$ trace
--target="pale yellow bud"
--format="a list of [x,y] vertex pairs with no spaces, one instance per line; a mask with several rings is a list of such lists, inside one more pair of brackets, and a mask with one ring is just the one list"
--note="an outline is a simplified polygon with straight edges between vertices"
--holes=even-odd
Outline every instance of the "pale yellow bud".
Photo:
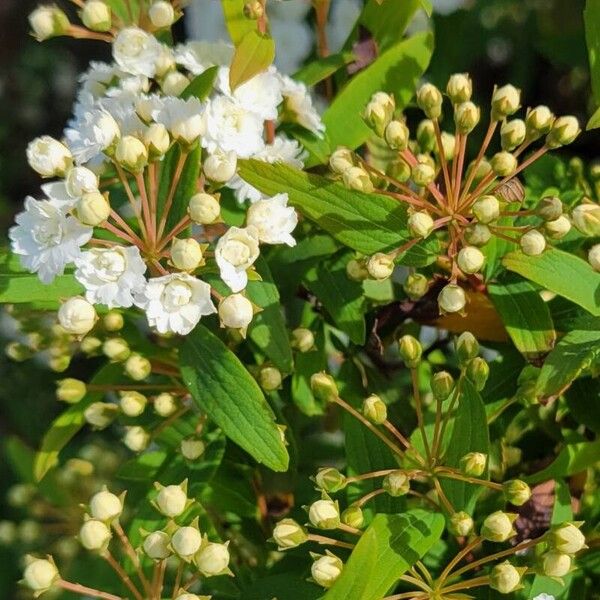
[[485,258],[482,252],[476,246],[466,246],[459,251],[457,261],[459,268],[465,273],[471,274],[479,272],[483,266]]
[[245,330],[250,324],[254,315],[254,309],[252,303],[244,296],[238,293],[225,297],[219,304],[218,311],[222,326],[234,329],[240,329]]
[[258,380],[262,389],[268,392],[274,391],[280,388],[282,383],[282,374],[277,368],[270,366],[263,366],[259,372]]
[[542,561],[542,569],[544,574],[549,577],[556,577],[561,578],[568,574],[571,569],[572,560],[570,555],[554,551],[550,551],[543,556]]
[[195,527],[189,526],[185,526],[179,528],[173,535],[171,541],[171,545],[175,553],[183,559],[190,559],[200,548],[202,541],[202,537],[199,530]]
[[520,587],[521,575],[526,569],[519,569],[515,567],[508,561],[505,561],[493,567],[490,576],[490,587],[495,590],[503,594],[507,594],[516,590]]
[[352,151],[344,147],[338,147],[331,155],[329,161],[329,166],[334,173],[341,174],[354,165],[354,156]]
[[119,312],[115,310],[112,310],[102,317],[102,323],[105,329],[110,332],[114,332],[118,331],[122,329],[124,325],[124,320],[123,315]]
[[384,280],[390,277],[394,270],[394,259],[385,253],[376,253],[368,259],[366,265],[369,276],[376,280]]
[[317,584],[326,589],[331,588],[341,574],[344,566],[342,560],[332,554],[328,554],[318,558],[313,563],[311,567],[311,574],[312,578]]
[[187,495],[183,484],[181,485],[171,485],[161,488],[156,498],[156,505],[159,511],[165,516],[172,518],[179,516],[186,509],[188,502]]
[[155,158],[163,156],[168,150],[171,144],[169,133],[165,126],[159,123],[152,123],[144,133],[144,142],[147,146],[150,157]]
[[484,224],[488,224],[499,218],[500,213],[500,205],[498,199],[494,196],[488,194],[477,199],[472,206],[472,212],[479,222]]
[[589,201],[585,201],[574,208],[571,214],[572,222],[579,231],[586,236],[591,237],[600,236],[600,205],[593,203]]
[[273,538],[280,549],[286,549],[293,548],[307,541],[307,535],[306,531],[302,526],[292,519],[286,518],[277,523],[273,531]]
[[521,93],[518,89],[508,83],[507,85],[497,88],[494,91],[491,102],[492,110],[492,118],[495,120],[500,120],[515,113],[520,107],[520,97]]
[[391,496],[396,497],[406,495],[410,489],[410,479],[404,471],[400,470],[395,470],[384,477],[382,485],[383,489]]
[[77,403],[84,398],[87,392],[86,384],[82,381],[71,378],[67,378],[58,381],[57,386],[56,395],[58,400],[72,404]]
[[365,399],[362,406],[362,413],[370,422],[377,424],[383,424],[387,419],[387,407],[380,397],[374,394],[372,394]]
[[501,136],[501,145],[503,150],[511,151],[521,144],[522,144],[526,137],[526,125],[524,121],[520,119],[516,119],[509,121],[503,121],[500,132]]
[[129,346],[123,338],[109,338],[104,343],[102,347],[103,354],[112,361],[117,362],[121,362],[127,359],[131,353]]
[[467,73],[458,73],[450,76],[446,89],[447,94],[453,104],[459,104],[470,100],[472,95],[472,81]]
[[116,417],[119,411],[118,407],[113,404],[101,402],[94,402],[84,410],[84,417],[87,423],[91,425],[95,429],[101,430],[109,426]]
[[205,450],[205,445],[203,441],[199,439],[194,437],[189,437],[191,438],[186,438],[181,441],[180,448],[182,454],[187,460],[194,461],[201,457]]
[[228,572],[228,567],[230,559],[230,555],[228,549],[227,544],[215,543],[210,542],[201,547],[195,556],[194,561],[200,572],[206,577],[210,577],[220,575]]
[[342,173],[342,179],[345,186],[351,189],[364,192],[369,193],[374,191],[374,186],[367,172],[363,169],[359,167],[351,167]]
[[60,577],[58,570],[50,556],[48,559],[36,559],[29,557],[24,573],[23,579],[25,584],[32,590],[37,593],[45,592],[50,589],[53,585]]
[[142,547],[147,556],[153,560],[163,560],[167,558],[171,555],[171,551],[169,547],[171,539],[169,535],[162,531],[157,531],[149,534],[144,540]]
[[90,501],[90,513],[93,518],[104,522],[113,520],[119,517],[123,510],[123,505],[121,499],[116,495],[105,489],[95,494]]
[[79,540],[84,548],[91,551],[103,551],[108,545],[112,536],[109,528],[104,522],[97,519],[90,519],[84,523],[79,532]]
[[162,0],[158,0],[151,5],[148,14],[151,22],[153,26],[159,29],[170,27],[175,20],[175,11],[173,5],[169,2]]
[[124,415],[131,417],[135,417],[139,416],[144,412],[147,402],[147,398],[142,394],[136,391],[130,390],[132,391],[121,392],[120,407]]
[[62,10],[55,6],[40,6],[31,13],[28,18],[33,33],[38,41],[43,41],[58,36],[65,35],[68,31],[70,27],[70,23],[68,17]]
[[514,173],[518,165],[518,161],[516,157],[509,152],[503,151],[495,154],[492,158],[490,162],[492,169],[497,176],[504,177],[508,176]]
[[106,32],[110,30],[112,26],[112,13],[110,7],[102,0],[87,0],[83,6],[81,13],[81,19],[84,25],[90,30],[100,32]]
[[471,132],[477,125],[480,119],[480,108],[470,101],[466,101],[455,106],[454,111],[454,119],[458,132],[465,135]]
[[313,333],[310,329],[304,328],[295,328],[292,332],[291,346],[295,349],[302,353],[308,352],[313,349],[315,342],[315,338]]
[[530,230],[521,236],[519,243],[524,254],[531,256],[536,256],[541,254],[544,250],[546,246],[546,240],[542,233],[536,230]]
[[151,374],[152,368],[149,360],[139,354],[135,353],[128,358],[125,363],[125,372],[130,378],[136,381],[141,381],[147,378]]
[[143,451],[148,447],[151,438],[149,433],[141,426],[132,426],[126,428],[126,432],[122,442],[133,452],[139,453]]
[[220,216],[220,205],[218,200],[215,196],[202,192],[193,196],[190,199],[188,207],[188,213],[193,221],[198,224],[205,225],[216,223]]
[[161,82],[161,89],[165,95],[178,96],[189,86],[190,81],[184,74],[174,70],[167,73],[163,78]]
[[63,329],[69,333],[75,335],[82,336],[89,332],[94,326],[97,319],[97,315],[94,306],[82,297],[78,296],[69,299],[62,304],[58,312],[58,320]]
[[385,130],[392,118],[395,108],[395,103],[393,97],[384,92],[377,92],[372,97],[365,109],[364,117],[366,122],[379,136],[383,136]]
[[497,511],[487,516],[483,523],[481,530],[481,535],[484,539],[495,542],[504,542],[516,534],[513,524],[518,515],[511,513],[505,513],[501,511]]
[[179,239],[175,238],[171,245],[171,261],[176,268],[185,271],[193,271],[204,263],[202,248],[200,244],[193,238]]
[[124,168],[133,173],[137,173],[143,170],[148,161],[148,151],[144,143],[134,136],[128,135],[120,139],[116,147],[115,156],[117,162]]
[[551,149],[572,143],[577,137],[581,131],[577,118],[573,116],[564,116],[556,118],[553,123],[551,129],[546,138],[546,143]]
[[171,394],[164,392],[155,397],[153,402],[154,410],[159,416],[164,417],[169,417],[176,411],[178,407],[178,403],[175,397]]
[[438,88],[432,84],[426,83],[417,90],[417,104],[421,110],[425,113],[428,118],[432,119],[436,119],[441,116],[441,112],[443,100],[442,94]]
[[86,225],[94,227],[103,223],[107,220],[110,215],[111,209],[109,202],[106,196],[98,192],[90,192],[85,194],[77,201],[75,209],[75,215],[80,222]]
[[336,529],[340,523],[340,515],[339,508],[336,502],[326,499],[315,501],[309,508],[309,521],[316,527],[322,529]]
[[545,235],[549,238],[553,240],[557,240],[561,239],[568,234],[571,229],[571,222],[566,216],[562,215],[556,219],[551,221],[546,221],[544,228]]
[[546,134],[551,130],[555,117],[551,111],[547,106],[541,105],[528,111],[526,118],[527,136],[530,139],[534,140]]
[[427,238],[433,230],[434,222],[431,216],[426,211],[419,211],[421,212],[416,212],[411,215],[408,220],[408,228],[411,235],[420,238]]
[[384,133],[385,140],[390,148],[401,151],[406,149],[408,146],[410,133],[408,128],[404,122],[397,120],[392,120],[387,126]]
[[588,252],[588,261],[594,270],[600,272],[600,244],[595,244],[597,245],[592,246]]
[[455,284],[447,284],[440,292],[438,296],[438,305],[441,313],[452,313],[461,312],[464,308],[466,304],[466,296],[463,288]]

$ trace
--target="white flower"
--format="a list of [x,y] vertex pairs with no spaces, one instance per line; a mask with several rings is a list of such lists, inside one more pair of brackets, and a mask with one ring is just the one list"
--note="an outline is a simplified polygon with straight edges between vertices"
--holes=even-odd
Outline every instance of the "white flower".
[[233,46],[224,42],[219,42],[213,43],[202,41],[194,41],[180,45],[175,48],[175,58],[176,62],[184,67],[194,75],[199,75],[212,66],[222,66],[229,65],[233,57],[234,51]]
[[83,253],[76,261],[75,277],[86,289],[85,298],[93,304],[104,304],[110,308],[119,307],[129,307],[133,305],[134,294],[142,290],[145,284],[144,274],[146,270],[146,265],[142,259],[138,248],[134,246],[130,247],[115,246],[111,248],[94,248]]
[[34,139],[27,147],[26,153],[29,164],[37,173],[46,178],[58,176],[63,176],[71,164],[72,160],[72,155],[68,148],[63,144],[50,136],[45,135]]
[[234,292],[238,292],[245,288],[248,281],[247,270],[259,256],[259,249],[258,240],[250,229],[231,227],[218,241],[215,251],[215,258],[220,271],[221,278],[230,288]]
[[67,172],[65,179],[65,190],[68,195],[74,198],[81,196],[86,193],[97,191],[99,187],[99,177],[92,171],[85,167],[74,167]]
[[80,92],[89,93],[95,98],[101,97],[106,91],[109,85],[115,78],[124,75],[115,65],[96,61],[91,61],[89,68],[78,78],[81,85]]
[[274,67],[270,67],[267,71],[260,73],[236,88],[232,94],[229,84],[229,68],[221,68],[219,72],[216,86],[222,93],[238,102],[243,108],[258,115],[263,120],[275,120],[278,115],[278,107],[283,100],[281,89],[281,81]]
[[173,332],[185,335],[193,329],[203,316],[215,313],[216,309],[210,297],[210,285],[185,273],[174,273],[164,276],[150,279],[143,291],[136,296],[136,305],[145,310],[149,324],[157,329],[159,333]]
[[30,271],[37,273],[41,281],[47,284],[52,282],[55,276],[63,274],[65,266],[74,261],[81,255],[80,247],[87,243],[92,236],[93,228],[82,225],[76,218],[64,214],[58,207],[48,200],[38,200],[28,197],[25,201],[25,210],[17,215],[16,220],[17,224],[10,229],[9,234],[12,244],[12,251],[21,257],[21,264]]
[[325,127],[321,120],[320,116],[314,107],[306,86],[302,83],[294,81],[291,77],[281,75],[282,89],[282,93],[284,97],[286,110],[292,113],[295,119],[299,124],[317,135],[321,135],[325,129]]
[[204,134],[205,125],[203,115],[205,112],[205,106],[196,98],[191,98],[184,100],[173,97],[168,97],[163,100],[162,105],[154,114],[154,120],[159,123],[163,124],[174,138],[187,144],[191,144]]
[[247,158],[260,151],[264,147],[263,132],[263,120],[255,113],[249,111],[236,101],[226,96],[219,96],[209,101],[205,115],[206,131],[201,144],[211,153],[218,149],[226,152],[233,151],[241,158]]
[[298,222],[298,217],[294,208],[287,206],[288,196],[285,192],[284,194],[278,194],[272,198],[261,200],[250,206],[247,213],[247,226],[256,230],[259,241],[268,244],[286,244],[293,247],[296,243],[291,234]]
[[68,145],[77,163],[82,164],[86,163],[102,154],[104,150],[110,147],[120,135],[119,126],[111,114],[103,109],[82,110],[69,124],[69,126],[65,131],[65,137]]
[[53,181],[55,182],[46,183],[41,186],[41,188],[50,203],[61,210],[65,214],[75,206],[77,199],[77,197],[72,196],[68,193],[66,183],[63,181]]
[[118,66],[125,72],[135,75],[143,75],[149,77],[153,77],[156,69],[155,65],[160,53],[160,46],[155,37],[136,27],[130,27],[121,30],[117,36],[113,44],[113,57]]

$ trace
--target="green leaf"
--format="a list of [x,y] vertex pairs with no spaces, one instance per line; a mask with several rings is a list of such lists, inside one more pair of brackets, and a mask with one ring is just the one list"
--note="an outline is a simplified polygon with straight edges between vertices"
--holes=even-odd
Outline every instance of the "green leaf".
[[347,334],[355,344],[364,344],[366,331],[364,316],[365,306],[362,283],[350,280],[346,272],[346,265],[351,257],[350,253],[345,252],[329,260],[321,262],[307,272],[304,278],[304,283],[309,290],[317,296],[332,317],[336,326]]
[[[56,465],[60,452],[67,444],[81,429],[85,425],[84,410],[93,403],[101,400],[104,392],[90,392],[79,402],[70,407],[54,420],[42,441],[41,447],[35,458],[34,467],[34,476],[36,481],[40,481],[52,467]],[[122,364],[107,364],[99,370],[91,380],[89,385],[98,385],[114,383],[122,374]]]
[[57,307],[61,299],[80,294],[83,290],[82,286],[75,280],[74,276],[69,274],[56,277],[51,284],[45,284],[41,282],[36,274],[32,274],[21,267],[19,258],[5,250],[0,250],[0,303],[31,303],[44,302],[50,308],[54,303]]
[[289,458],[276,424],[274,415],[257,383],[246,370],[235,354],[228,349],[223,342],[202,325],[198,325],[193,332],[186,337],[181,349],[180,364],[183,379],[196,403],[223,431],[226,435],[250,454],[259,462],[276,471],[286,471]]
[[359,20],[360,24],[367,28],[377,42],[380,49],[385,50],[394,44],[401,40],[407,26],[418,9],[420,5],[420,0],[405,0],[400,3],[392,1],[387,1],[382,3],[375,0],[370,0],[364,8]]
[[559,295],[572,301],[596,316],[600,316],[600,273],[594,271],[587,262],[569,253],[555,249],[549,249],[539,256],[528,256],[520,252],[513,252],[504,257],[503,264],[509,270],[517,273],[539,285],[552,291]]
[[339,578],[325,596],[325,600],[380,600],[409,568],[419,560],[439,540],[444,528],[444,519],[442,515],[414,509],[403,514],[394,515],[378,514],[357,543]]
[[[460,466],[460,459],[469,452],[479,452],[489,455],[489,435],[485,407],[480,395],[468,379],[463,378],[460,383],[460,394],[453,429],[444,460],[444,465],[457,468]],[[444,479],[442,485],[444,491],[455,510],[471,512],[473,504],[481,488],[477,486],[459,481]]]
[[584,442],[566,445],[559,453],[556,459],[546,468],[525,478],[528,483],[534,485],[552,479],[557,479],[569,476],[581,472],[597,463],[600,459],[600,439],[593,442]]
[[333,54],[329,56],[317,59],[304,66],[292,76],[294,80],[302,82],[308,86],[313,86],[331,76],[341,68],[355,60],[355,55],[351,52],[341,52],[338,54]]
[[558,343],[555,348],[547,357],[540,372],[536,385],[536,393],[544,398],[561,393],[583,370],[588,368],[591,364],[600,354],[600,327],[591,325],[590,329],[576,329],[567,333]]
[[247,0],[221,0],[223,11],[228,32],[234,45],[239,45],[246,34],[251,31],[256,31],[257,25],[255,20],[247,18],[244,13],[244,7]]
[[206,99],[213,90],[214,84],[219,68],[217,65],[209,68],[202,73],[194,78],[181,94],[180,96],[183,100],[193,97],[202,100]]
[[493,284],[488,286],[488,292],[493,303],[499,313],[510,336],[517,349],[528,359],[533,359],[544,355],[552,349],[556,340],[556,335],[548,307],[532,284],[526,281],[512,281],[503,285]]
[[420,0],[420,2],[422,9],[426,12],[427,16],[431,17],[432,16],[433,8],[432,1],[430,0]]
[[416,83],[428,66],[433,50],[433,36],[429,33],[419,33],[392,46],[380,55],[373,63],[353,77],[341,91],[323,115],[323,121],[326,126],[327,136],[332,150],[341,144],[353,149],[365,142],[371,132],[360,116],[373,93],[377,91],[386,91],[394,94],[398,109],[405,108],[413,95]]
[[596,105],[600,105],[600,0],[587,0],[585,8],[583,12],[586,41],[587,45],[593,94]]
[[388,197],[376,194],[367,194],[346,189],[343,185],[317,175],[308,174],[283,164],[270,164],[259,161],[238,161],[240,176],[267,195],[288,192],[290,203],[342,243],[367,255],[382,251],[389,251],[398,247],[408,240],[406,209],[399,203]]
[[246,33],[237,47],[230,67],[229,78],[229,84],[232,91],[256,75],[262,72],[272,64],[275,56],[275,45],[274,41],[270,36],[251,30]]
[[572,417],[579,423],[586,426],[590,430],[597,434],[600,434],[600,410],[598,410],[598,402],[600,398],[600,378],[581,378],[574,381],[566,392],[566,402]]
[[255,264],[262,281],[249,281],[246,291],[249,299],[263,310],[254,316],[254,318],[248,330],[249,337],[272,362],[280,370],[289,373],[293,368],[293,360],[288,333],[284,322],[279,293],[275,284],[267,263],[263,258],[259,257]]
[[600,107],[598,108],[597,108],[588,121],[586,125],[586,130],[591,130],[596,129],[600,127]]

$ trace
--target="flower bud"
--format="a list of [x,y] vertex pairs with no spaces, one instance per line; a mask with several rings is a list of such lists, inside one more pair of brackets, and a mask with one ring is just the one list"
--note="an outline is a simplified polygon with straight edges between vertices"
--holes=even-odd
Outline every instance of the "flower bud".
[[189,86],[190,80],[183,74],[178,71],[174,70],[167,73],[161,81],[161,90],[165,95],[180,96],[185,89]]
[[78,220],[85,225],[94,227],[106,221],[110,215],[111,209],[108,199],[100,191],[85,193],[77,202],[75,208],[75,214]]
[[403,159],[400,157],[388,163],[386,170],[386,174],[391,177],[395,178],[399,182],[403,183],[409,180],[411,176],[411,168],[409,164]]
[[23,581],[27,587],[37,593],[42,593],[50,589],[53,585],[60,577],[58,570],[51,557],[44,559],[38,559],[31,557],[27,557],[27,565],[24,571]]
[[68,169],[65,178],[65,185],[68,194],[73,197],[78,197],[90,192],[98,191],[99,181],[98,176],[92,171],[85,167],[79,166]]
[[476,246],[484,246],[490,239],[492,234],[488,226],[482,223],[476,222],[466,228],[465,233],[465,240],[470,244]]
[[272,392],[280,388],[282,383],[282,374],[278,369],[272,366],[262,366],[259,372],[258,380],[262,389],[267,392]]
[[421,358],[422,352],[422,347],[419,341],[414,337],[410,335],[403,335],[398,342],[400,356],[405,363],[406,366],[410,368],[416,368]]
[[193,196],[190,199],[188,207],[188,213],[193,222],[202,225],[206,225],[214,223],[220,218],[220,206],[219,202],[215,196],[202,192]]
[[390,277],[394,270],[394,262],[393,258],[386,254],[381,252],[375,254],[368,259],[366,266],[369,276],[374,279],[379,281],[384,280]]
[[510,121],[504,121],[500,129],[501,141],[501,148],[506,151],[511,151],[523,143],[526,137],[526,125],[524,121],[520,119],[515,119]]
[[123,328],[124,324],[124,320],[123,315],[119,312],[115,310],[111,310],[102,317],[102,324],[106,331],[113,332],[119,331]]
[[30,484],[22,483],[24,484],[16,484],[10,487],[6,495],[7,503],[14,508],[21,508],[27,505],[36,496],[36,488]]
[[492,169],[497,176],[504,177],[508,176],[514,173],[517,168],[518,164],[517,158],[509,152],[503,151],[495,154],[492,158],[490,162]]
[[410,479],[404,471],[400,470],[397,470],[390,473],[384,477],[382,485],[383,489],[391,496],[396,497],[406,495],[410,489]]
[[481,530],[481,536],[488,541],[497,542],[504,542],[516,534],[513,524],[518,515],[511,513],[507,513],[500,511],[496,511],[488,516],[484,521]]
[[442,401],[448,398],[455,388],[455,381],[451,374],[446,371],[441,371],[434,374],[431,379],[431,387],[434,397],[438,400]]
[[451,514],[449,528],[452,534],[457,536],[464,537],[468,536],[473,530],[474,524],[473,520],[469,514],[463,511],[462,511]]
[[291,347],[302,353],[308,352],[314,348],[315,342],[315,338],[313,332],[309,329],[300,327],[293,330],[292,332]]
[[135,417],[139,416],[144,412],[147,402],[147,398],[142,394],[136,391],[128,391],[124,392],[121,392],[120,407],[124,415],[131,417]]
[[531,497],[531,489],[523,480],[511,480],[503,483],[503,492],[505,497],[508,502],[516,506],[520,506],[526,503]]
[[469,452],[460,459],[460,469],[465,475],[473,477],[481,477],[485,471],[487,462],[487,455],[479,452]]
[[472,212],[479,222],[485,224],[489,224],[498,218],[500,214],[500,204],[496,197],[491,195],[486,195],[477,199],[472,206]]
[[351,259],[346,265],[346,273],[349,279],[353,280],[351,281],[361,282],[369,278],[369,273],[367,269],[365,261],[361,260]]
[[237,157],[234,151],[229,152],[216,152],[208,156],[204,162],[203,166],[203,170],[208,180],[217,183],[225,183],[234,177],[237,167]]
[[80,14],[83,24],[90,30],[98,32],[106,32],[110,30],[112,26],[112,15],[110,7],[102,0],[87,0],[83,6]]
[[173,535],[171,541],[171,546],[176,554],[181,558],[185,560],[190,560],[200,548],[202,541],[202,537],[200,532],[197,527],[189,526],[185,526],[179,528]]
[[427,293],[429,286],[428,278],[424,275],[419,273],[410,273],[403,285],[403,288],[408,297],[412,300],[417,300],[423,297]]
[[101,430],[109,426],[116,417],[119,410],[115,404],[100,402],[94,402],[84,410],[84,417],[87,423],[91,425],[95,429]]
[[[444,154],[444,158],[448,161],[454,160],[455,155],[456,147],[456,140],[455,136],[447,132],[443,131],[441,134],[441,143]],[[439,147],[436,145],[432,151],[437,155],[439,154]]]
[[540,105],[528,111],[526,116],[527,138],[534,140],[546,134],[551,130],[555,117],[548,107],[543,105]]
[[442,108],[443,98],[439,89],[431,83],[425,83],[417,91],[417,104],[421,110],[425,113],[428,118],[432,119],[436,119],[440,117]]
[[600,272],[600,244],[595,244],[597,245],[592,246],[588,252],[588,261],[594,270]]
[[393,97],[384,92],[377,92],[372,97],[365,109],[364,117],[367,125],[373,129],[378,136],[382,137],[387,126],[392,119],[395,108],[395,103]]
[[193,271],[203,264],[203,255],[202,248],[198,242],[193,238],[180,239],[175,238],[171,245],[171,263],[178,269],[185,271]]
[[277,523],[273,531],[273,540],[277,543],[279,550],[293,548],[307,541],[307,533],[305,529],[293,519],[286,518]]
[[587,547],[585,543],[585,537],[579,529],[578,524],[568,523],[564,523],[553,528],[548,535],[548,540],[550,547],[558,552],[568,554],[574,554]]
[[387,419],[387,407],[380,397],[374,394],[372,394],[363,401],[362,410],[362,414],[371,422],[375,424],[383,424]]
[[53,372],[60,373],[65,372],[70,365],[71,359],[67,354],[62,356],[54,356],[50,358],[48,362],[48,366]]
[[39,174],[44,178],[59,177],[63,177],[72,164],[72,155],[69,149],[63,144],[50,136],[43,136],[35,139],[27,146],[26,154],[29,165]]
[[203,441],[197,438],[193,437],[189,437],[182,440],[180,446],[181,453],[187,460],[194,461],[201,457],[204,453],[205,449],[205,445]]
[[340,516],[338,503],[328,499],[321,499],[312,504],[309,509],[309,521],[316,527],[322,529],[336,529],[340,523]]
[[489,375],[489,367],[487,362],[482,357],[475,357],[468,362],[466,368],[466,376],[473,384],[478,391],[481,391],[485,386],[485,384]]
[[520,107],[520,98],[521,94],[520,90],[509,84],[507,84],[494,90],[491,102],[491,115],[493,120],[500,120],[514,114]]
[[311,390],[317,399],[324,402],[332,402],[338,397],[339,393],[333,377],[324,372],[319,372],[312,375],[310,381]]
[[93,495],[90,501],[90,513],[93,518],[104,522],[111,521],[119,517],[123,510],[123,505],[121,499],[116,495],[105,489]]
[[439,292],[437,300],[439,309],[441,314],[461,312],[464,308],[466,304],[466,296],[463,288],[455,284],[448,284]]
[[178,403],[175,397],[171,393],[164,392],[155,397],[153,403],[154,407],[154,411],[161,417],[169,417],[176,411],[178,407]]
[[324,468],[319,470],[315,478],[315,482],[320,489],[328,493],[334,493],[344,488],[346,484],[346,478],[339,470],[329,467],[331,468]]
[[152,368],[150,361],[146,358],[134,352],[125,362],[125,371],[128,376],[135,381],[141,381],[147,378],[151,374]]
[[480,108],[470,101],[468,101],[455,105],[454,110],[454,120],[458,132],[464,135],[469,134],[478,125],[480,118]]
[[343,562],[331,553],[320,557],[314,561],[311,567],[311,574],[312,578],[316,583],[324,588],[329,589],[341,575],[343,568]]
[[123,438],[123,443],[133,452],[139,453],[145,450],[148,446],[150,442],[150,435],[142,426],[132,426],[126,428],[126,432]]
[[14,522],[6,520],[2,520],[4,521],[0,521],[0,545],[5,546],[9,546],[14,544],[17,538],[17,528]]
[[447,94],[453,104],[459,104],[470,100],[472,95],[472,82],[468,74],[464,73],[457,73],[450,76],[446,89]]
[[411,214],[408,220],[408,227],[409,231],[412,236],[425,239],[433,232],[434,222],[431,216],[425,211],[419,211]]
[[502,594],[507,594],[516,590],[520,587],[521,577],[526,568],[519,569],[515,567],[508,561],[501,562],[503,563],[495,565],[490,574],[490,587]]
[[55,6],[40,6],[31,13],[28,18],[33,34],[39,42],[44,41],[53,37],[64,35],[68,32],[70,25],[67,15],[59,8]]
[[159,123],[152,123],[145,132],[143,140],[148,150],[149,155],[152,159],[161,157],[168,151],[171,141],[168,131],[165,126]]
[[368,193],[373,192],[374,186],[367,172],[360,167],[351,167],[342,173],[342,179],[344,184],[347,188]]
[[584,201],[573,209],[571,215],[572,221],[576,228],[584,235],[590,237],[600,236],[600,205],[588,201]]
[[571,569],[572,560],[570,555],[554,551],[549,551],[542,558],[542,570],[544,574],[549,577],[562,577],[568,574]]
[[391,149],[402,151],[407,149],[409,141],[410,133],[408,128],[405,123],[399,120],[392,120],[387,126],[384,133],[384,137],[386,142]]
[[195,556],[194,561],[199,571],[206,577],[216,576],[228,572],[228,567],[230,559],[230,555],[228,549],[228,543],[223,544],[219,543],[213,543],[209,542],[201,547]]
[[241,294],[233,294],[224,298],[219,304],[218,311],[221,322],[221,326],[236,329],[244,330],[248,327],[252,320],[254,315],[254,311],[252,303],[246,297]]
[[188,501],[186,490],[187,484],[185,483],[178,485],[171,485],[159,488],[159,492],[156,498],[156,507],[165,517],[174,518],[182,514],[187,507]]
[[153,3],[148,11],[148,15],[153,26],[159,29],[170,27],[175,20],[175,11],[173,5],[169,2],[162,0],[158,0]]
[[352,151],[345,147],[338,147],[331,155],[329,161],[329,165],[332,171],[337,174],[343,174],[348,169],[354,166],[354,155]]
[[571,229],[571,222],[566,216],[562,215],[553,221],[547,221],[544,225],[544,232],[545,236],[552,240],[559,240],[566,236]]
[[536,214],[545,221],[553,221],[562,216],[563,208],[561,200],[555,196],[547,196],[540,200],[536,208]]
[[577,118],[573,116],[563,116],[555,119],[552,125],[551,129],[546,138],[546,144],[551,148],[555,148],[572,143],[581,132]]
[[57,386],[56,395],[58,400],[71,404],[75,404],[84,398],[87,392],[86,384],[82,381],[71,378],[65,378],[57,382]]
[[126,360],[131,355],[131,351],[126,341],[122,338],[109,338],[103,343],[102,350],[105,356],[114,362],[121,362]]
[[163,560],[167,558],[171,555],[171,551],[169,547],[171,540],[169,535],[162,531],[156,531],[151,533],[145,538],[142,546],[143,550],[148,557],[153,560]]
[[128,135],[120,139],[116,146],[115,157],[116,161],[124,168],[133,173],[138,173],[142,171],[147,164],[148,160],[148,151],[144,143],[134,136]]
[[471,246],[465,246],[459,251],[457,261],[459,268],[465,273],[471,274],[479,272],[483,266],[485,259],[484,255],[477,247]]
[[80,350],[85,354],[89,356],[95,355],[102,345],[101,339],[87,335],[80,343]]
[[346,509],[342,512],[341,519],[343,523],[351,527],[359,529],[364,525],[364,515],[362,510],[359,506],[351,505]]
[[432,152],[436,146],[436,141],[435,128],[432,120],[426,119],[420,122],[417,128],[416,135],[417,141],[422,152]]
[[523,253],[529,256],[536,256],[541,254],[544,250],[546,246],[546,241],[543,234],[536,230],[530,230],[521,236],[519,243]]
[[411,170],[411,176],[414,182],[417,186],[424,187],[433,182],[436,174],[435,169],[432,165],[427,162],[419,162],[413,166]]
[[109,528],[104,522],[97,519],[90,519],[84,523],[79,532],[78,538],[84,548],[91,551],[101,551],[105,550],[109,543],[112,536]]
[[59,309],[58,314],[58,320],[60,324],[66,332],[73,335],[82,336],[89,332],[94,326],[97,319],[97,315],[94,306],[82,297],[76,295],[64,302]]

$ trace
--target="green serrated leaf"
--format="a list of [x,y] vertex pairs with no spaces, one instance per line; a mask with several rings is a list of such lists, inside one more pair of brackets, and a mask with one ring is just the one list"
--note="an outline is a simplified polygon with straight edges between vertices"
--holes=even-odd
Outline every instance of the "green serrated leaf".
[[276,471],[286,471],[289,458],[275,421],[275,417],[258,385],[235,355],[225,345],[222,341],[201,324],[186,337],[181,349],[180,364],[183,380],[190,391],[195,402],[223,431],[226,435],[250,454],[259,462]]
[[181,94],[180,96],[183,100],[194,97],[200,100],[204,100],[209,96],[213,89],[215,80],[218,73],[219,68],[218,66],[209,67],[202,73],[194,78]]
[[256,21],[245,16],[244,11],[246,0],[221,0],[222,7],[225,19],[225,23],[229,34],[234,45],[239,45],[246,34],[251,31],[256,31],[257,26]]
[[258,31],[252,30],[246,33],[240,42],[236,47],[235,53],[230,67],[229,78],[229,84],[232,91],[256,75],[267,69],[273,62],[275,55],[275,44],[273,39],[268,35],[259,33]]
[[291,77],[296,80],[302,82],[306,85],[311,87],[317,84],[336,73],[341,68],[355,60],[355,55],[351,52],[342,52],[314,60],[304,66]]

